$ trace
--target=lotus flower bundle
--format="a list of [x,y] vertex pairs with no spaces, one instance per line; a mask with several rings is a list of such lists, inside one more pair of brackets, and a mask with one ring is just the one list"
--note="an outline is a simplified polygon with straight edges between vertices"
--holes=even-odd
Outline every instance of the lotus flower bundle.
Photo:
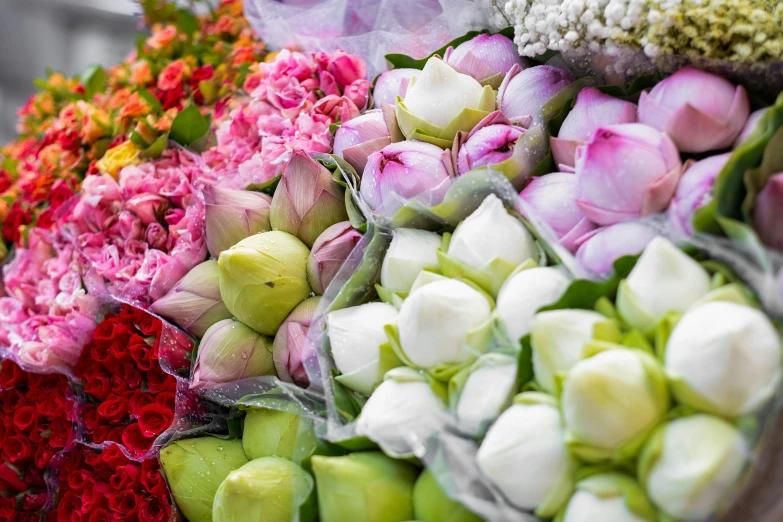
[[0,306],[0,520],[131,520],[165,522],[506,522],[694,522],[772,519],[776,506],[763,502],[765,474],[783,468],[775,452],[783,369],[783,288],[781,215],[783,205],[783,103],[774,77],[780,54],[780,8],[765,0],[683,2],[462,0],[446,2],[224,0],[196,13],[172,1],[141,1],[146,26],[134,51],[119,66],[91,68],[76,79],[52,72],[19,113],[18,140],[0,149],[0,220],[3,229]]

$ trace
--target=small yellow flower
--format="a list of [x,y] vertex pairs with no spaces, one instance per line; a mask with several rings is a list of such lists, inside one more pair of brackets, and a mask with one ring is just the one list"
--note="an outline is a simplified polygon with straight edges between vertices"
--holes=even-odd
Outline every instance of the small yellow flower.
[[131,142],[129,141],[107,151],[104,157],[95,164],[101,173],[110,175],[116,179],[121,169],[133,165],[138,165],[141,161],[140,155],[141,151]]

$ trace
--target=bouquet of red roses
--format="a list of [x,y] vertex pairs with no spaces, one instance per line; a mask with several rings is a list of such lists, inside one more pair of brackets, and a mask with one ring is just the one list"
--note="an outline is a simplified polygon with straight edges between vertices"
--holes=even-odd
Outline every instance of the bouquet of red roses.
[[175,419],[178,381],[174,374],[180,373],[184,379],[188,374],[190,363],[188,359],[192,345],[189,338],[146,312],[124,304],[119,314],[108,314],[96,329],[91,343],[86,346],[74,370],[77,378],[80,382],[81,400],[75,409],[83,424],[82,440],[92,446],[115,442],[123,445],[133,457],[139,458],[145,455],[158,437],[171,427]]
[[0,474],[0,520],[11,521],[37,521],[46,504],[48,496],[44,473],[56,453],[70,446],[73,439],[72,425],[69,419],[70,403],[65,399],[69,389],[67,379],[61,375],[42,375],[25,372],[11,360],[4,360],[0,366]]
[[132,461],[115,444],[101,452],[81,445],[71,452],[60,454],[53,466],[59,470],[59,476],[54,482],[58,492],[57,506],[50,512],[47,520],[54,522],[129,520],[144,522],[166,522],[174,519],[172,504],[165,480],[161,474],[157,459],[152,458],[139,462]]

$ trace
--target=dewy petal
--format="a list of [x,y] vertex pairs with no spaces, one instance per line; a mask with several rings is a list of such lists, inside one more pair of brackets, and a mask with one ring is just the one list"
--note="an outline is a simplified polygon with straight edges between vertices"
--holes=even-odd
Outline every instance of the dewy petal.
[[357,172],[362,172],[366,166],[368,157],[373,153],[381,150],[392,143],[391,138],[387,136],[370,140],[357,145],[351,146],[342,150],[342,155],[345,160],[355,168]]
[[411,78],[420,75],[421,71],[417,69],[404,68],[383,72],[377,79],[373,92],[374,103],[376,107],[381,107],[384,105],[394,105],[398,96],[405,98]]
[[666,124],[665,130],[682,152],[691,152],[695,153],[726,148],[732,143],[739,131],[735,132],[726,124],[695,108],[689,104],[685,104],[676,111]]
[[224,205],[214,205],[206,204],[206,237],[208,250],[213,257],[218,257],[222,251],[226,250],[251,234],[250,227],[246,213],[239,207]]
[[564,165],[568,167],[574,167],[575,163],[575,157],[577,148],[583,145],[586,142],[555,137],[550,137],[550,148],[556,165]]
[[575,105],[564,121],[558,133],[558,138],[581,141],[590,141],[596,129],[611,125],[627,123],[635,123],[637,119],[637,108],[634,104],[605,94],[592,86],[584,89],[578,94]]
[[676,167],[668,172],[665,176],[648,185],[641,208],[641,215],[645,216],[657,213],[666,209],[674,194],[681,174],[681,167]]

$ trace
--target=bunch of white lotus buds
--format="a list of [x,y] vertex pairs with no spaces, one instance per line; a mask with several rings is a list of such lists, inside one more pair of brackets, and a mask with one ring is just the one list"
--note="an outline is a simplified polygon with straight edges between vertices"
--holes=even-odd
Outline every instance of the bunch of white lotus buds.
[[[356,432],[380,443],[428,438],[439,428],[434,420],[449,412],[462,433],[478,442],[477,467],[508,502],[520,510],[566,522],[611,521],[656,521],[661,514],[682,521],[704,520],[720,509],[745,471],[754,441],[741,429],[770,403],[781,381],[781,341],[777,330],[740,283],[729,283],[725,274],[713,272],[661,236],[649,244],[625,279],[591,309],[543,308],[567,300],[571,279],[563,267],[539,266],[545,259],[529,230],[493,195],[449,235],[403,228],[395,231],[382,265],[379,294],[384,300],[329,313],[327,318],[328,334],[340,384],[367,399],[356,422]],[[520,383],[521,354],[532,353],[533,379]]]

